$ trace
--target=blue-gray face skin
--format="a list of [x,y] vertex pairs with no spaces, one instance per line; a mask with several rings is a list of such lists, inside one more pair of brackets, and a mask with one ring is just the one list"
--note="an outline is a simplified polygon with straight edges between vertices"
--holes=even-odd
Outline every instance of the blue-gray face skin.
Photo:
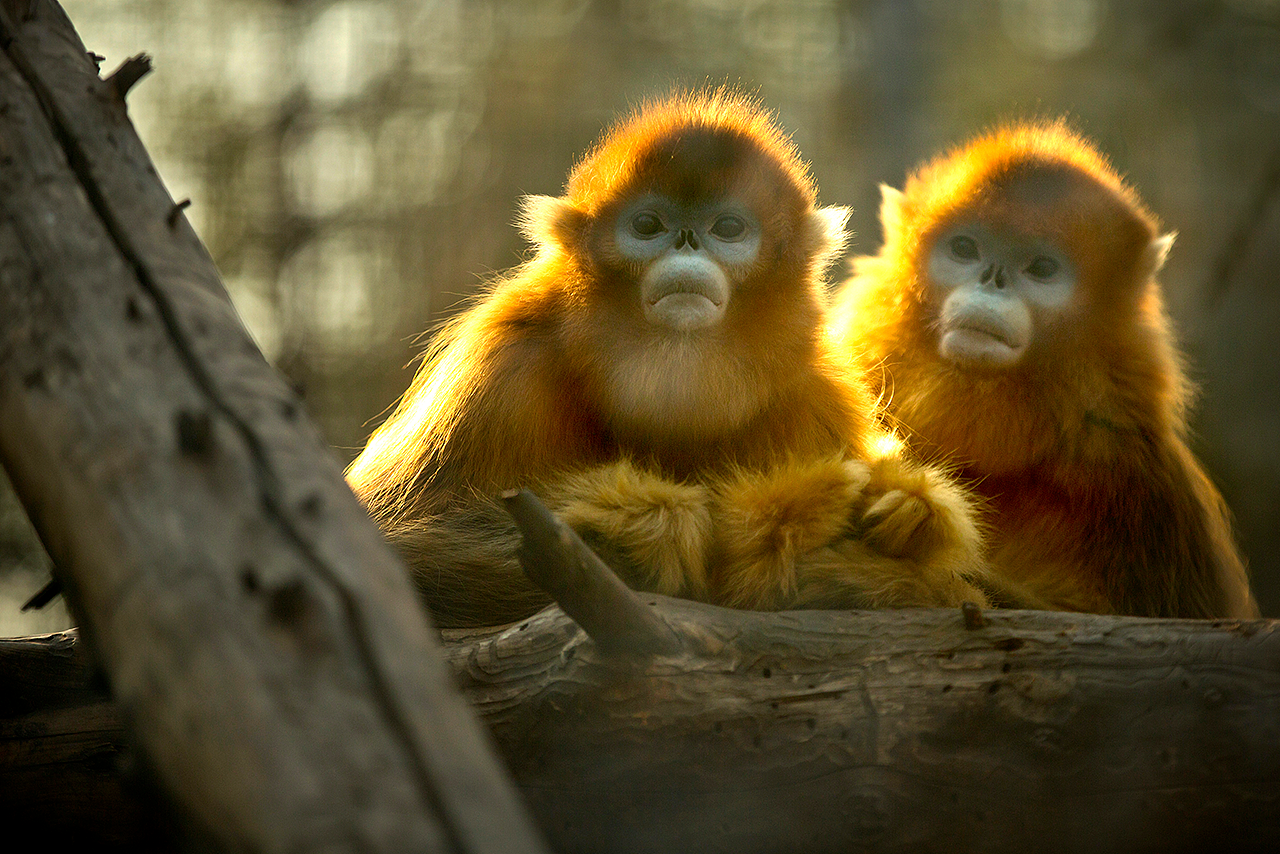
[[1067,254],[1049,241],[1032,236],[994,230],[979,222],[968,222],[948,229],[935,240],[927,262],[930,285],[939,303],[939,353],[942,358],[963,368],[998,370],[1013,368],[1022,360],[1037,336],[1047,335],[1065,317],[1078,287],[1078,271]]
[[731,197],[691,205],[659,194],[646,194],[620,211],[615,227],[615,241],[618,252],[629,261],[644,265],[639,287],[644,316],[649,323],[684,334],[712,328],[721,323],[733,294],[734,283],[742,281],[757,259],[760,250],[761,224],[748,208]]

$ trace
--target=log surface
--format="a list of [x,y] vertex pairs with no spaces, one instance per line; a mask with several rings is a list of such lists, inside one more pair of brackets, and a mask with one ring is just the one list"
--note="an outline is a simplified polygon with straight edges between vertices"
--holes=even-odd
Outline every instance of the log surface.
[[[752,613],[648,596],[655,614],[681,639],[681,652],[645,660],[605,652],[556,606],[504,630],[448,633],[447,656],[457,681],[483,716],[554,850],[566,852],[798,852],[901,851],[992,852],[1273,851],[1280,842],[1280,622],[1181,621],[989,610],[980,629],[967,629],[961,611]],[[22,747],[38,737],[72,767],[80,767],[74,751],[87,730],[108,739],[119,732],[104,698],[69,686],[63,702],[82,703],[83,718],[24,715],[0,723],[0,755],[12,771],[30,766]],[[82,660],[48,654],[50,640],[0,642],[0,694],[4,694],[18,648],[64,674],[52,682],[75,687]],[[0,800],[32,797],[0,787]],[[128,790],[120,789],[125,808],[137,808]]]
[[982,629],[967,629],[960,611],[744,613],[654,597],[667,623],[687,642],[685,653],[629,668],[600,653],[588,637],[555,609],[494,636],[450,647],[450,658],[467,693],[488,722],[545,831],[559,851],[892,851],[1011,852],[1273,850],[1280,842],[1280,623],[1153,620],[1034,612],[986,612]]
[[0,12],[0,457],[59,570],[59,579],[145,763],[190,830],[224,847],[249,850],[538,851],[542,846],[476,719],[456,693],[403,568],[344,483],[339,465],[306,417],[300,401],[264,360],[243,328],[202,245],[164,187],[126,115],[123,95],[146,70],[138,59],[105,82],[60,8],[49,0],[2,0]]

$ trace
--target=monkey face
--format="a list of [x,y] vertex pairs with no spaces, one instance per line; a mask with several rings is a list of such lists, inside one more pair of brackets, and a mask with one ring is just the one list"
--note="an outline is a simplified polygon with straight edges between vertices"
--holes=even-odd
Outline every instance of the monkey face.
[[826,296],[822,273],[844,242],[847,210],[818,208],[814,185],[791,142],[749,101],[679,97],[615,128],[571,173],[564,197],[529,197],[523,204],[520,224],[539,250],[530,267],[540,274],[523,279],[533,291],[549,292],[576,309],[556,318],[557,347],[612,434],[649,447],[715,439],[739,430],[796,378],[795,366],[814,358]]
[[723,319],[733,294],[733,284],[743,280],[759,255],[761,236],[760,220],[745,205],[731,197],[692,204],[652,192],[638,198],[619,212],[613,232],[618,255],[644,271],[639,277],[638,295],[645,321],[682,334],[717,326]]
[[1021,363],[1038,338],[1048,336],[1063,317],[1078,288],[1079,272],[1068,255],[1051,242],[1038,236],[990,227],[980,221],[968,221],[944,230],[935,238],[927,259],[927,278],[938,309],[938,354],[945,360],[966,369],[1004,370]]

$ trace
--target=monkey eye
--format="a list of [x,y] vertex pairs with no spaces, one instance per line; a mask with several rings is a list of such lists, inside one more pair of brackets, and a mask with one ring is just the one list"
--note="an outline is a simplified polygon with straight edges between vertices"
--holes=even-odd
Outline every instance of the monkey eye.
[[645,238],[652,238],[665,231],[662,221],[656,214],[647,211],[636,214],[631,220],[631,229],[636,235]]
[[974,261],[979,260],[980,254],[977,242],[973,238],[963,235],[959,235],[952,238],[949,242],[950,253],[957,259],[967,261]]
[[724,240],[735,240],[743,236],[746,230],[746,224],[739,216],[727,214],[719,217],[710,229],[710,233]]
[[1043,280],[1051,278],[1059,269],[1059,265],[1057,261],[1047,256],[1037,256],[1028,266],[1025,272],[1034,278]]

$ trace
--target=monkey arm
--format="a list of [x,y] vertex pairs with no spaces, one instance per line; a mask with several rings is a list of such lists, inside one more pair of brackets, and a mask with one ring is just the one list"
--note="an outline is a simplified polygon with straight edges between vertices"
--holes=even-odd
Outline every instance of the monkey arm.
[[[710,537],[709,494],[705,487],[675,483],[643,471],[626,461],[575,471],[536,488],[561,520],[570,525],[632,588],[698,599],[707,599],[706,554]],[[490,497],[472,493],[438,513],[392,524],[385,533],[411,568],[414,579],[438,626],[445,628],[497,625],[523,619],[552,601],[525,573],[518,559],[521,534],[507,511]]]
[[794,600],[798,587],[797,562],[800,556],[845,535],[851,514],[870,476],[866,464],[837,455],[814,460],[785,462],[764,471],[738,470],[716,484],[713,514],[716,539],[713,563],[717,601],[731,607],[769,610],[786,609]]
[[1145,466],[1126,472],[1120,486],[1109,495],[1110,505],[1098,511],[1098,518],[1115,518],[1127,513],[1131,524],[1103,529],[1104,536],[1086,540],[1089,558],[1104,566],[1104,584],[1118,614],[1198,618],[1228,617],[1248,619],[1258,617],[1258,608],[1250,590],[1246,568],[1234,544],[1229,514],[1224,500],[1188,447],[1177,438],[1141,457],[1130,448],[1116,454],[1118,459],[1147,459]]
[[991,601],[982,588],[996,585],[981,555],[982,538],[968,494],[940,470],[912,464],[895,456],[866,461],[838,458],[785,464],[763,473],[741,472],[717,488],[714,519],[717,545],[713,564],[719,601],[732,606],[762,609],[798,607],[852,608],[954,606],[968,600],[984,606]]
[[956,549],[975,557],[981,552],[983,538],[973,500],[959,484],[940,469],[893,455],[872,459],[869,468],[869,479],[863,491],[862,516],[856,522],[856,528],[869,544],[887,556],[929,561],[940,551]]
[[1104,436],[1110,441],[1094,459],[1040,471],[983,478],[982,488],[989,496],[994,524],[989,555],[1000,579],[1017,591],[1017,607],[1156,617],[1209,618],[1250,618],[1257,615],[1245,568],[1232,540],[1229,514],[1223,500],[1186,445],[1178,437],[1114,431]]
[[576,472],[548,483],[540,491],[548,506],[565,522],[573,527],[633,588],[706,601],[708,595],[707,556],[712,534],[709,488],[701,484],[676,482],[646,471],[626,459]]
[[1191,451],[1181,440],[1170,449],[1177,478],[1184,479],[1185,487],[1171,489],[1170,494],[1174,508],[1189,518],[1187,526],[1187,547],[1181,556],[1181,571],[1190,590],[1202,585],[1205,603],[1210,606],[1204,614],[1188,613],[1176,615],[1210,618],[1220,616],[1255,620],[1261,614],[1250,587],[1247,569],[1234,540],[1230,512],[1222,496]]
[[491,495],[512,488],[529,487],[559,473],[602,461],[609,453],[609,443],[594,407],[589,403],[579,381],[565,368],[555,348],[538,336],[503,330],[506,334],[486,348],[475,352],[467,369],[468,386],[453,402],[452,424],[437,446],[441,488],[455,490],[469,488]]
[[601,453],[600,432],[558,364],[556,353],[541,330],[522,323],[498,291],[490,302],[461,316],[442,331],[409,391],[348,472],[348,479],[409,566],[426,603],[440,626],[493,625],[526,617],[550,601],[522,572],[514,552],[520,539],[512,520],[493,497],[505,489],[535,487],[551,473],[582,466]]

